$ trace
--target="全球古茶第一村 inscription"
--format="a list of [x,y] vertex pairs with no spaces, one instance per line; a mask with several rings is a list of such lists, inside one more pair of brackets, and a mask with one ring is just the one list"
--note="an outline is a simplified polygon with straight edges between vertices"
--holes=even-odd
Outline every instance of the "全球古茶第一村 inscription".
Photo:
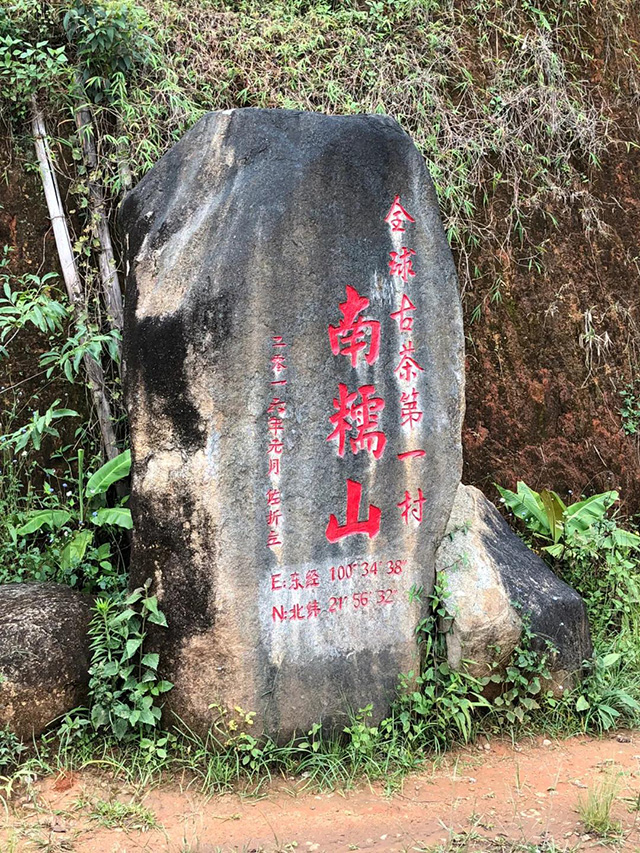
[[392,119],[376,116],[339,117],[274,110],[247,109],[207,115],[145,176],[124,202],[121,218],[127,249],[126,397],[131,423],[133,458],[132,508],[135,526],[131,583],[154,578],[170,627],[154,637],[166,677],[176,684],[166,700],[185,722],[204,730],[212,702],[254,711],[262,728],[283,739],[318,722],[343,725],[349,711],[372,704],[376,718],[388,711],[400,674],[417,667],[416,626],[421,617],[420,588],[427,594],[433,585],[435,549],[444,530],[460,477],[463,386],[463,333],[455,269],[440,221],[435,195],[419,152]]

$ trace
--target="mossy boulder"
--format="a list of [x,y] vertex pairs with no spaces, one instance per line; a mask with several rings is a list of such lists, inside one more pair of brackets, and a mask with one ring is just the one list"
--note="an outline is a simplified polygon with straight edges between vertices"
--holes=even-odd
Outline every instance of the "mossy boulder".
[[13,583],[0,586],[0,610],[2,617],[0,624],[0,728],[8,728],[23,739],[42,733],[50,722],[85,701],[89,677],[90,653],[88,635],[88,627],[91,614],[91,598],[62,585],[47,583]]
[[579,594],[565,583],[514,533],[493,504],[476,488],[460,484],[446,532],[436,556],[436,573],[445,580],[449,595],[447,606],[453,620],[447,638],[448,662],[456,669],[463,667],[478,677],[490,675],[495,665],[504,665],[523,636],[524,620],[528,621],[533,638],[533,647],[544,653],[550,646],[555,650],[549,657],[552,690],[557,695],[576,684],[581,675],[584,661],[592,656],[592,648],[585,604]]

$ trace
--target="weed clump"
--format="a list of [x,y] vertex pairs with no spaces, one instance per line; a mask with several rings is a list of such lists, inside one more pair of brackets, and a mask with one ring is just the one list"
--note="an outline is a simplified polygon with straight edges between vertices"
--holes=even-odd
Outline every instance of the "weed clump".
[[578,802],[578,812],[586,830],[604,838],[610,838],[618,836],[622,827],[620,821],[614,818],[611,813],[619,787],[616,778],[608,777],[588,790],[586,796],[580,796]]

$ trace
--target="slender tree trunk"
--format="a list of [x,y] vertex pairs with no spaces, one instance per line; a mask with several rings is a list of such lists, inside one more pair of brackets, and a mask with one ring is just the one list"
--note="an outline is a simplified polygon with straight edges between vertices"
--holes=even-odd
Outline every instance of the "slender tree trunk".
[[[53,166],[43,117],[34,100],[33,106],[32,125],[35,147],[38,158],[44,191],[66,288],[76,318],[85,310],[85,300],[84,289],[76,265],[66,219]],[[117,446],[109,402],[106,394],[104,373],[102,367],[88,352],[83,359],[100,427],[105,453],[108,459],[114,458],[119,452]]]

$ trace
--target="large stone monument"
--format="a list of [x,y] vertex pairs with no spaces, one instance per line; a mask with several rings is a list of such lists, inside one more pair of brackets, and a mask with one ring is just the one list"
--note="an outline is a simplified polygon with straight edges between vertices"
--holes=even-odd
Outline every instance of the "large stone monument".
[[400,673],[417,668],[416,625],[433,582],[435,550],[445,529],[461,473],[461,423],[463,411],[463,332],[455,269],[439,217],[437,200],[420,154],[395,121],[383,116],[331,117],[313,113],[248,109],[207,114],[128,195],[120,215],[127,257],[126,394],[132,429],[134,542],[133,583],[152,577],[170,626],[158,639],[165,673],[176,685],[169,697],[171,708],[199,730],[210,724],[212,703],[255,711],[262,728],[283,738],[316,722],[342,723],[347,712],[372,703],[377,716],[387,711]]

